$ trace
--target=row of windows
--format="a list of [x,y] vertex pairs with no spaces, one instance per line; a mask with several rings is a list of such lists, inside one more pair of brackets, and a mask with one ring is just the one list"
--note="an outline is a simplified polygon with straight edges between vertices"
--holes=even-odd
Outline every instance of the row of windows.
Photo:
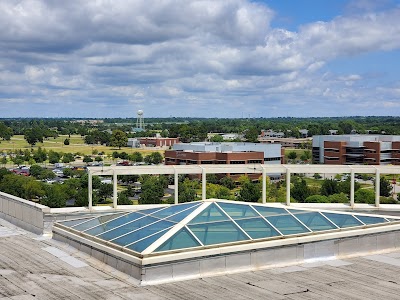
[[281,157],[274,157],[270,158],[264,158],[264,161],[280,161],[281,159]]

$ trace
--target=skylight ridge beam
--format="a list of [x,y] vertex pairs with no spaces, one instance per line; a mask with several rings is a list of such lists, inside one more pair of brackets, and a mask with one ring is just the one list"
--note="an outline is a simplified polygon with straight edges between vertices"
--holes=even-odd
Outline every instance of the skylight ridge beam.
[[[176,233],[180,230],[185,227],[187,229],[188,229],[187,224],[198,215],[206,209],[213,203],[211,202],[200,202],[201,204],[196,208],[187,216],[182,220],[174,225],[171,230],[170,230],[165,234],[153,243],[150,245],[144,250],[142,252],[143,255],[149,254],[153,252],[159,247]],[[204,246],[204,244],[200,242],[200,246]],[[195,235],[190,231],[189,229],[190,234]],[[196,240],[198,241],[197,237]]]
[[324,218],[327,220],[332,224],[338,229],[339,229],[341,228],[337,225],[331,220],[326,216],[320,212],[317,213],[319,214]]

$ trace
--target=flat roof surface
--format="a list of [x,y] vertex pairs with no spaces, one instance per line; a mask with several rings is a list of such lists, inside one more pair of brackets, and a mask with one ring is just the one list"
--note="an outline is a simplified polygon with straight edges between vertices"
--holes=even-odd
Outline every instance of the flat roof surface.
[[67,245],[45,237],[32,234],[0,219],[0,300],[59,299],[207,299],[358,299],[399,299],[400,291],[400,280],[398,275],[400,270],[400,251],[341,260],[329,260],[293,266],[191,280],[153,286],[138,287],[136,280]]

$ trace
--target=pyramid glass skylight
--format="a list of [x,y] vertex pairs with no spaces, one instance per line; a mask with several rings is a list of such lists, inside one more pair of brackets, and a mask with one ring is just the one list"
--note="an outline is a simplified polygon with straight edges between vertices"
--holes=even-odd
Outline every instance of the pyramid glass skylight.
[[167,253],[171,251],[183,251],[188,248],[194,250],[212,247],[219,247],[250,242],[265,241],[278,238],[289,238],[294,236],[314,234],[322,234],[326,232],[354,229],[361,230],[365,227],[389,224],[400,220],[368,215],[347,213],[273,207],[255,203],[247,203],[221,200],[184,203],[163,207],[140,210],[133,212],[109,214],[92,218],[59,222],[65,229],[83,236],[89,236],[108,245],[125,248],[133,251],[138,254]]

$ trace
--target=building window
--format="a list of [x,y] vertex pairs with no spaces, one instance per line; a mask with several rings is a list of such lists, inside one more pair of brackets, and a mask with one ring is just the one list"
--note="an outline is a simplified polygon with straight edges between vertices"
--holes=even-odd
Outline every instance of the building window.
[[248,160],[248,163],[253,163],[258,164],[263,162],[260,160]]
[[211,164],[214,162],[212,161],[203,160],[202,159],[201,164]]
[[230,161],[230,164],[244,164],[247,162],[243,161]]
[[281,159],[281,157],[271,157],[267,158],[264,158],[264,161],[280,161]]

